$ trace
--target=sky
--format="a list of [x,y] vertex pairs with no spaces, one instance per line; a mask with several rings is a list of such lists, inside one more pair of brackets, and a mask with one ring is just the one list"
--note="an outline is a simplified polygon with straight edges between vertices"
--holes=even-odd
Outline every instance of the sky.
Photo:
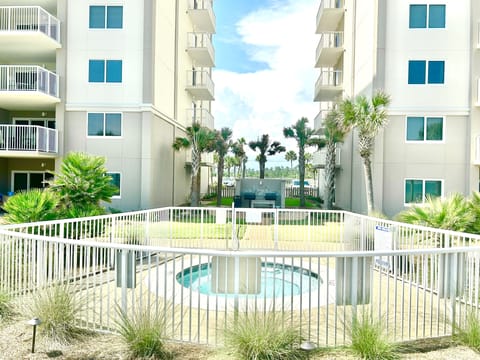
[[[311,127],[319,108],[313,101],[314,84],[318,76],[318,70],[314,69],[315,51],[319,38],[315,33],[315,19],[319,4],[318,0],[214,0],[214,9],[216,17],[216,33],[213,38],[215,49],[216,66],[213,70],[213,80],[215,84],[215,100],[212,104],[212,112],[215,118],[215,128],[228,127],[232,129],[234,141],[242,136],[248,141],[255,140],[263,134],[269,134],[271,140],[280,142],[290,150],[296,150],[296,141],[283,138],[283,128],[292,125],[302,117],[307,117]],[[283,154],[268,158],[267,167],[280,166],[289,166]],[[257,155],[248,148],[247,155],[249,159],[247,167],[258,169],[258,165],[254,160]]]

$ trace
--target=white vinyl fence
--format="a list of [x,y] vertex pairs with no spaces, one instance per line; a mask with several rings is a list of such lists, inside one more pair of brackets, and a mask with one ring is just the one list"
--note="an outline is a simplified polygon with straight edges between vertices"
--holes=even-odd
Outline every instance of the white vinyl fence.
[[289,322],[301,323],[302,335],[321,346],[333,346],[348,343],[348,329],[354,316],[367,313],[382,321],[391,339],[397,341],[440,336],[452,334],[455,325],[462,325],[470,311],[479,312],[480,249],[477,245],[478,236],[411,226],[344,212],[271,209],[164,208],[160,209],[87,218],[7,226],[0,228],[0,289],[16,296],[20,303],[27,301],[31,294],[50,286],[68,283],[84,306],[78,324],[88,329],[114,331],[118,307],[130,313],[141,307],[148,307],[166,318],[169,336],[174,340],[215,345],[222,342],[223,331],[234,322],[235,314],[274,312]]

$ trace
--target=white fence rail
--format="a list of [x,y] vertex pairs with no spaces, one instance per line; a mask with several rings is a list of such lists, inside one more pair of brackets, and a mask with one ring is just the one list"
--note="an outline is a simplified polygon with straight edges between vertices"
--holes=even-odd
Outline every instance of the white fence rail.
[[39,126],[21,125],[0,125],[0,151],[28,151],[54,153],[58,153],[58,137],[57,130]]
[[37,31],[43,33],[58,42],[60,41],[60,24],[59,20],[40,7],[38,6],[0,6],[0,32],[5,31],[13,31],[17,32],[32,31]]
[[58,78],[56,74],[39,66],[21,65],[0,65],[0,91],[35,91],[44,93],[58,98]]
[[0,230],[0,290],[15,294],[20,300],[47,286],[68,283],[85,303],[78,325],[91,329],[115,331],[116,307],[131,311],[145,305],[167,318],[169,335],[173,340],[212,344],[221,343],[223,332],[235,312],[276,312],[287,321],[299,321],[303,335],[321,346],[335,346],[348,342],[348,327],[356,313],[366,311],[382,321],[392,339],[397,341],[447,335],[452,333],[455,325],[461,325],[470,310],[479,311],[480,247],[476,246],[480,238],[472,235],[412,226],[348,213],[302,210],[262,209],[165,208],[161,209],[97,217],[30,224],[4,226]]

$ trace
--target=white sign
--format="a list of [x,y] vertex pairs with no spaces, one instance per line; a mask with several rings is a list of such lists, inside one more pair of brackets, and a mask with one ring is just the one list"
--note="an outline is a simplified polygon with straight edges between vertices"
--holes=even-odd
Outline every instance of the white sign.
[[[392,229],[384,226],[376,225],[374,233],[374,251],[391,251],[393,248],[393,236]],[[391,256],[375,256],[375,265],[388,270],[393,271],[393,265]]]

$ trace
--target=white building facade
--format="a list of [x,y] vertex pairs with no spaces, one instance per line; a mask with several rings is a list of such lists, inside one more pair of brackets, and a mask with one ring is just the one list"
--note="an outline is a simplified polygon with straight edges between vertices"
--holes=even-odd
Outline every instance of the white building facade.
[[[110,206],[122,210],[132,210],[186,203],[190,188],[190,172],[188,151],[175,152],[172,147],[176,136],[185,137],[185,130],[194,120],[213,129],[214,123],[210,110],[214,95],[214,85],[210,74],[215,61],[212,36],[215,32],[215,18],[211,0],[158,1],[148,0],[88,1],[61,0],[0,0],[0,194],[43,186],[42,181],[50,176],[47,171],[57,171],[64,155],[74,150],[105,157],[108,170],[119,190]],[[202,182],[206,187],[209,167],[204,167]]]
[[[389,124],[377,137],[372,161],[375,205],[376,209],[391,217],[411,205],[424,202],[426,195],[445,196],[457,192],[466,195],[479,190],[479,179],[477,138],[480,134],[478,107],[478,81],[480,73],[479,38],[480,4],[469,0],[419,1],[323,0],[317,15],[317,32],[322,35],[316,56],[316,64],[321,73],[315,89],[315,100],[320,102],[320,111],[314,126],[320,127],[323,118],[336,102],[346,97],[354,97],[360,94],[370,97],[377,89],[381,89],[391,96],[391,103],[388,109]],[[366,212],[366,204],[363,168],[356,147],[355,134],[348,136],[340,150],[340,162],[336,172],[336,206],[358,212]]]

